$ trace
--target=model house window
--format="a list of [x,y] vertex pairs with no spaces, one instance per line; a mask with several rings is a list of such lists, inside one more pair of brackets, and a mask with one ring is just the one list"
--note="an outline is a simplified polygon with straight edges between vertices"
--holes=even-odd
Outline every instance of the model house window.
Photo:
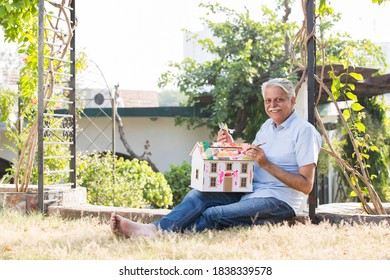
[[216,187],[216,179],[218,178],[214,177],[210,177],[210,187]]
[[199,179],[199,169],[196,169],[195,174],[195,178],[198,179]]
[[247,187],[247,178],[241,178],[240,185],[240,187],[245,188]]
[[217,171],[217,164],[215,163],[211,163],[211,171],[212,173],[216,173]]
[[233,168],[231,167],[233,166],[232,163],[226,163],[226,170],[228,171],[232,171]]
[[243,163],[241,166],[241,173],[247,173],[248,171],[248,164],[247,163]]

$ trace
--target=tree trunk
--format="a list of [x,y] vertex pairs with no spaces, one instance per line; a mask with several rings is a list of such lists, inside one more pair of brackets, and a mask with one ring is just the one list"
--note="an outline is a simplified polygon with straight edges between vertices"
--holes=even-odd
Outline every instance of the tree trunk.
[[[156,166],[150,159],[147,155],[149,154],[145,153],[141,156],[137,155],[131,148],[126,138],[121,117],[120,116],[116,111],[115,113],[115,119],[118,126],[118,131],[120,135],[120,138],[124,146],[130,157],[130,159],[137,159],[147,161],[153,171],[158,172],[159,172],[158,168]],[[115,103],[118,96],[118,85],[116,85],[115,88]]]

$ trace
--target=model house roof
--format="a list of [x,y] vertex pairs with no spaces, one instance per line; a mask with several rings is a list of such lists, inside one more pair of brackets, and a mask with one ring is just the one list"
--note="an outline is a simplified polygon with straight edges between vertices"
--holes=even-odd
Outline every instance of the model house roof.
[[203,160],[222,160],[227,161],[225,160],[234,161],[253,161],[253,159],[247,156],[243,153],[247,148],[249,144],[247,143],[230,143],[208,142],[197,142],[191,152],[192,156],[195,151],[199,151]]

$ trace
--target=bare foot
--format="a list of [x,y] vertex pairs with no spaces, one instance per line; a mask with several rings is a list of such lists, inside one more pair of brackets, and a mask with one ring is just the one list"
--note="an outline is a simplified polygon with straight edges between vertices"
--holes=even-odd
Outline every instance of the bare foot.
[[112,213],[110,219],[110,227],[114,234],[119,235],[123,235],[128,238],[135,236],[155,237],[159,235],[159,232],[156,226],[152,224],[145,224],[134,222],[115,213]]

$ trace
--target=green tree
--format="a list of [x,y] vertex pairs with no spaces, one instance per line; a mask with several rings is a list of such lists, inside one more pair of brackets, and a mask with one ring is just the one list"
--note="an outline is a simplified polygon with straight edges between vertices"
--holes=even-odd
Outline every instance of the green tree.
[[[15,155],[22,149],[24,140],[25,140],[36,115],[36,103],[38,59],[37,51],[38,41],[38,0],[28,1],[20,0],[14,1],[0,0],[0,25],[4,31],[4,38],[5,42],[16,42],[18,47],[18,52],[23,59],[24,63],[21,68],[20,73],[20,80],[18,84],[19,90],[15,92],[8,90],[0,90],[0,103],[9,106],[0,108],[2,119],[7,123],[8,129],[6,134],[9,139],[16,147]],[[10,121],[9,116],[11,112],[18,112],[18,116],[21,121],[17,124],[25,123],[24,131],[20,127],[16,127]],[[21,170],[22,175],[25,170]]]
[[27,118],[31,116],[30,112],[34,111],[32,107],[32,100],[36,100],[35,96],[37,81],[37,67],[37,40],[38,4],[38,0],[27,1],[23,0],[16,1],[0,0],[0,25],[4,31],[4,40],[7,42],[16,42],[18,45],[18,51],[21,57],[25,57],[25,64],[21,70],[20,90],[18,93],[2,90],[0,93],[0,104],[8,103],[8,107],[1,106],[0,110],[3,121],[8,121],[8,117],[10,113],[10,108],[15,107],[15,96],[19,101],[21,114]]
[[[193,105],[198,102],[200,98],[207,97],[210,101],[204,110],[210,112],[210,118],[206,120],[199,118],[194,119],[178,120],[178,124],[186,120],[189,127],[206,126],[216,132],[219,122],[226,122],[230,127],[235,129],[235,136],[248,140],[252,140],[261,123],[265,120],[262,103],[260,88],[262,83],[272,77],[289,75],[289,39],[297,25],[285,22],[291,12],[288,5],[281,5],[275,12],[266,7],[262,8],[263,18],[260,23],[250,18],[249,10],[241,14],[231,9],[223,7],[218,4],[201,4],[201,6],[208,10],[208,15],[222,14],[226,17],[226,21],[220,22],[214,22],[206,18],[202,19],[205,26],[211,30],[215,40],[210,38],[198,39],[196,34],[191,34],[187,30],[189,37],[214,56],[213,60],[199,63],[187,57],[182,63],[171,63],[171,70],[161,75],[160,86],[163,87],[172,82],[188,97],[188,105]],[[286,8],[283,18],[277,14],[282,8]]]

